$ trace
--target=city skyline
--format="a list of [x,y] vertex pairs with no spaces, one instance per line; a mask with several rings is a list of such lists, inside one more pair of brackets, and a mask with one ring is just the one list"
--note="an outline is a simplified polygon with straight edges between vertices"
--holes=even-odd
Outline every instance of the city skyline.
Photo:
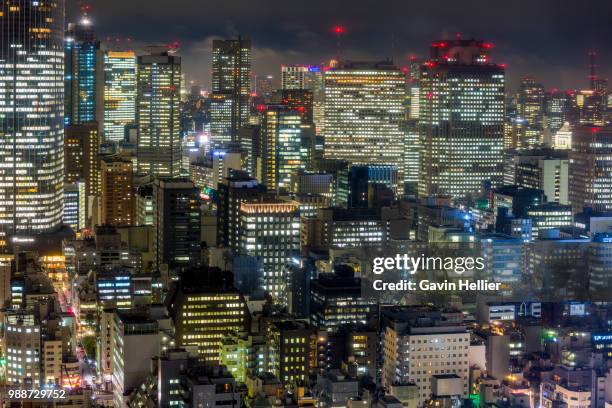
[[[353,2],[350,8],[316,1],[298,5],[272,1],[264,5],[235,2],[230,6],[211,4],[204,7],[196,1],[180,0],[174,8],[163,7],[162,3],[150,4],[137,0],[126,4],[116,0],[103,1],[89,1],[91,18],[102,41],[115,45],[115,39],[120,38],[123,46],[133,47],[137,52],[145,45],[179,42],[187,79],[210,89],[212,52],[212,40],[235,37],[239,34],[253,42],[253,72],[258,75],[271,74],[280,85],[280,64],[317,64],[335,57],[338,52],[338,41],[332,27],[340,25],[346,30],[341,39],[342,57],[353,60],[382,60],[390,56],[398,66],[408,65],[410,54],[420,58],[427,58],[430,42],[441,39],[452,39],[460,32],[464,38],[481,38],[496,44],[492,54],[498,62],[508,64],[508,89],[518,88],[522,76],[533,75],[548,88],[571,89],[586,88],[588,84],[588,51],[599,51],[600,77],[611,77],[612,55],[606,52],[606,41],[612,34],[605,17],[612,12],[612,6],[604,1],[590,2],[588,7],[571,6],[565,2],[546,1],[532,2],[522,1],[490,7],[487,2],[475,0],[459,7],[443,1],[414,5],[397,1],[384,2],[385,7],[370,8],[367,2]],[[80,14],[78,4],[72,4],[67,13],[69,21],[77,19]]]
[[[607,79],[612,64],[607,54],[609,6],[578,9],[552,0],[492,5],[476,0],[453,3],[345,2],[284,4],[275,0],[221,4],[191,0],[169,2],[130,0],[118,10],[116,0],[91,4],[69,0],[0,0],[0,406],[209,408],[612,408],[612,92]],[[126,41],[103,43],[115,25]]]

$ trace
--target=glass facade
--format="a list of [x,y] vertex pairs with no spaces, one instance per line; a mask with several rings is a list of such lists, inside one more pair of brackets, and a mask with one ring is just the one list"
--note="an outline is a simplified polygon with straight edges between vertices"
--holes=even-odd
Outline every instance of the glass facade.
[[299,254],[299,242],[300,228],[299,213],[297,204],[292,202],[274,201],[270,202],[250,202],[242,203],[240,209],[241,239],[241,252],[262,258],[264,265],[264,289],[270,293],[276,300],[284,293],[287,279],[283,272],[284,264]]
[[448,43],[433,43],[431,55],[438,55],[422,65],[419,110],[420,159],[419,172],[419,196],[447,195],[456,198],[481,191],[484,182],[500,184],[503,172],[504,112],[505,67],[491,63],[488,54],[487,43],[471,40],[458,40]]
[[0,209],[0,241],[5,244],[7,235],[26,235],[53,231],[61,225],[63,213],[63,186],[64,48],[64,0],[42,2],[27,0],[1,2],[0,14]]
[[279,106],[280,107],[269,107],[264,116],[263,133],[264,139],[265,173],[261,178],[269,190],[290,190],[291,176],[306,166],[301,149],[302,139],[301,117],[299,112]]
[[135,111],[136,95],[136,57],[133,51],[118,52],[114,51],[107,51],[104,57],[105,84],[104,89],[104,139],[107,141],[123,141],[125,138],[125,126],[131,124],[135,123],[136,109]]
[[404,170],[404,132],[401,127],[405,114],[404,102],[405,94],[405,77],[402,71],[386,62],[377,64],[351,64],[324,72],[325,93],[324,112],[325,147],[324,152],[325,158],[346,160],[354,164],[383,164],[397,166],[399,173],[397,190],[403,190]]
[[236,140],[239,129],[248,123],[249,113],[249,101],[251,89],[251,45],[250,41],[238,38],[237,40],[213,40],[212,78],[211,119],[211,134],[213,143],[217,147],[225,143]]
[[65,112],[64,121],[65,125],[79,124],[101,120],[97,113],[102,109],[101,102],[101,77],[102,73],[100,43],[95,38],[93,25],[85,15],[79,22],[69,24],[65,37]]
[[137,90],[137,121],[139,126],[138,141],[138,172],[157,176],[172,177],[178,177],[181,163],[180,122],[180,103],[181,61],[180,57],[169,55],[167,49],[151,49],[151,54],[138,57]]

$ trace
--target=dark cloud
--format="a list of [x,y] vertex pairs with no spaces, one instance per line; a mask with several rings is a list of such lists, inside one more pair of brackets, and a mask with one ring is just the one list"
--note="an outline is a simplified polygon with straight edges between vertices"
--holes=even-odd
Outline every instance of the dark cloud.
[[[609,41],[612,36],[612,2],[608,0],[587,0],[579,2],[567,0],[433,0],[419,1],[397,0],[310,0],[298,2],[271,0],[91,0],[92,15],[101,38],[131,38],[133,44],[180,42],[187,78],[206,85],[210,84],[210,58],[211,40],[241,34],[254,40],[254,72],[277,75],[280,64],[301,63],[314,64],[337,55],[337,41],[329,29],[338,22],[348,28],[341,43],[342,57],[379,59],[392,56],[400,66],[409,55],[425,56],[431,41],[460,33],[465,37],[482,38],[496,43],[494,59],[508,64],[510,85],[515,87],[518,77],[528,74],[536,75],[547,87],[569,88],[585,86],[588,66],[587,50],[598,50],[601,77],[611,75],[612,53]],[[76,18],[79,6],[74,2],[69,5],[69,17]]]

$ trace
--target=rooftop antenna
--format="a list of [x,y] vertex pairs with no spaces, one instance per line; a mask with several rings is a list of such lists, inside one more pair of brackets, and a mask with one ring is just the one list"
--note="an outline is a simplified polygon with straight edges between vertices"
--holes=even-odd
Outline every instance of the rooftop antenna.
[[596,90],[597,74],[596,75],[597,63],[596,65],[597,54],[595,51],[591,51],[587,54],[589,55],[590,65],[590,73],[589,75],[590,89],[594,91]]
[[333,27],[332,30],[336,37],[336,41],[337,51],[336,59],[339,64],[341,57],[341,41],[342,37],[346,32],[346,28],[343,26],[338,24]]

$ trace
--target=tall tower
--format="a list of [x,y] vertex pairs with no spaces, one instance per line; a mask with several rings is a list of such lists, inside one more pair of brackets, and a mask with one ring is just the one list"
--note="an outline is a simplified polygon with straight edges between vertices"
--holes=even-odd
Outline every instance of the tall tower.
[[517,112],[521,126],[520,127],[517,142],[519,148],[533,148],[543,143],[544,139],[545,114],[546,104],[546,95],[544,86],[536,82],[534,78],[525,76],[522,80],[520,89],[517,96]]
[[432,43],[430,60],[424,63],[421,70],[419,113],[419,132],[421,151],[419,159],[419,182],[418,191],[420,196],[445,195],[459,198],[481,190],[484,182],[490,182],[494,185],[500,182],[502,177],[502,153],[504,137],[504,106],[505,68],[490,61],[489,52],[492,45],[484,41],[456,39]]
[[596,89],[598,79],[596,71],[597,71],[597,53],[594,51],[590,51],[589,54],[589,58],[590,64],[589,66],[590,70],[589,75],[589,79],[590,89],[593,91],[597,90]]
[[305,168],[306,158],[302,156],[302,132],[306,129],[302,129],[302,118],[299,111],[283,105],[269,105],[263,115],[262,134],[262,149],[263,163],[261,167],[262,173],[260,177],[269,191],[288,191],[292,175]]
[[399,185],[393,188],[403,191],[404,169],[404,133],[401,128],[404,118],[405,80],[404,73],[389,61],[376,63],[367,63],[347,62],[336,68],[324,72],[325,91],[324,112],[325,158],[346,160],[354,164],[378,164],[395,165],[399,173]]
[[217,147],[225,143],[237,140],[238,130],[247,124],[249,115],[249,101],[251,86],[251,41],[240,38],[236,40],[213,40],[213,46],[211,112],[211,135],[213,142]]
[[139,173],[168,177],[178,177],[181,162],[180,127],[180,96],[181,74],[181,58],[171,54],[167,47],[149,47],[149,55],[138,56],[137,91],[137,124],[139,128],[138,133],[137,164]]
[[135,123],[136,111],[136,57],[133,51],[107,51],[104,56],[104,69],[105,75],[104,98],[104,139],[107,141],[122,141],[125,137],[125,127]]
[[0,117],[0,236],[0,242],[6,243],[7,235],[30,235],[55,231],[61,226],[63,209],[63,176],[64,158],[63,154],[64,84],[64,0],[41,2],[26,0],[11,0],[0,3]]
[[88,6],[82,8],[83,15],[77,23],[69,23],[65,38],[65,125],[81,124],[95,121],[101,124],[103,120],[103,88],[104,84],[103,75],[103,55],[100,47],[100,43],[96,38],[93,24],[88,15]]
[[101,202],[101,224],[106,225],[130,225],[134,224],[135,218],[135,203],[133,183],[133,165],[131,159],[112,156],[105,156],[101,162],[101,191],[103,199]]
[[178,268],[199,266],[201,260],[200,237],[201,226],[199,202],[200,202],[199,191],[191,180],[184,178],[158,178],[153,185],[152,199],[153,211],[154,247],[157,267],[165,263],[171,268]]

